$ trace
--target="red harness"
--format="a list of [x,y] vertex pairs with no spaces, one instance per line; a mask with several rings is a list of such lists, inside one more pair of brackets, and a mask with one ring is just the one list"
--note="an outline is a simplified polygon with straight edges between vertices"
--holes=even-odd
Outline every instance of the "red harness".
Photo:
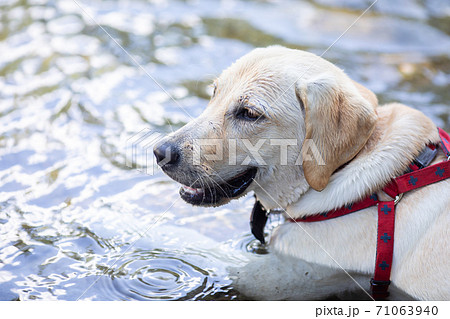
[[379,201],[376,193],[358,202],[331,211],[326,213],[294,219],[288,219],[292,222],[316,222],[336,218],[345,215],[376,205],[378,206],[378,223],[377,238],[376,259],[374,275],[370,282],[371,284],[371,293],[375,300],[383,299],[387,297],[393,258],[395,215],[395,206],[400,199],[403,193],[450,178],[450,135],[440,128],[438,130],[441,141],[441,148],[448,157],[447,161],[445,161],[426,167],[432,160],[436,153],[436,148],[433,144],[428,146],[428,151],[422,153],[419,157],[423,154],[432,152],[433,156],[428,158],[428,163],[422,163],[416,159],[410,166],[410,172],[393,179],[383,190],[386,194],[395,199],[390,201]]

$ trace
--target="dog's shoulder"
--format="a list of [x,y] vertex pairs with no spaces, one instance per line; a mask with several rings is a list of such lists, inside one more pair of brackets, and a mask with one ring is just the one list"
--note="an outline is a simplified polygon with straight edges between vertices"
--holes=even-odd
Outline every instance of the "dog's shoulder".
[[425,146],[431,143],[438,143],[439,137],[436,125],[424,114],[417,110],[399,103],[394,103],[381,106],[376,108],[378,118],[375,129],[363,149],[344,167],[333,174],[327,187],[320,192],[310,189],[295,203],[288,207],[289,213],[296,217],[300,217],[329,211],[357,201],[379,190],[393,178],[402,174],[411,162],[418,156]]

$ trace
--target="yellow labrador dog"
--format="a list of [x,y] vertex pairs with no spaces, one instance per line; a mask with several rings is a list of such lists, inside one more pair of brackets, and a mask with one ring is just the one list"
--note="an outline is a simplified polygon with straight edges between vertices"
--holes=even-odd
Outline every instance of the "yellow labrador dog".
[[[327,61],[311,53],[276,46],[253,50],[223,72],[215,82],[213,95],[207,108],[198,118],[165,138],[154,149],[158,162],[168,176],[182,184],[180,195],[185,201],[194,205],[217,206],[253,191],[257,199],[266,210],[283,209],[287,218],[299,218],[329,211],[356,202],[373,193],[383,200],[392,200],[382,189],[391,179],[402,174],[427,145],[439,143],[438,131],[432,121],[419,111],[397,103],[379,106],[375,95],[366,88],[350,79],[343,71]],[[246,296],[261,299],[316,299],[358,288],[374,271],[377,231],[377,210],[376,206],[344,216],[320,222],[299,224],[287,222],[277,227],[270,238],[269,255],[256,258],[244,268],[235,271],[236,285]],[[448,278],[450,271],[450,179],[406,193],[396,207],[394,259],[391,274],[391,289],[398,289],[417,299],[432,300],[450,300],[450,285]],[[431,164],[447,159],[440,148]]]

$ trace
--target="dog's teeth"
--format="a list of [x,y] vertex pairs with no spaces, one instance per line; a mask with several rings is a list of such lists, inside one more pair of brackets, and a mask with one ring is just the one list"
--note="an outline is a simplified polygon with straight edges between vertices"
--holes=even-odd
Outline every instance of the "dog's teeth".
[[198,194],[202,192],[202,189],[200,188],[192,188],[184,185],[182,186],[185,191],[191,194]]

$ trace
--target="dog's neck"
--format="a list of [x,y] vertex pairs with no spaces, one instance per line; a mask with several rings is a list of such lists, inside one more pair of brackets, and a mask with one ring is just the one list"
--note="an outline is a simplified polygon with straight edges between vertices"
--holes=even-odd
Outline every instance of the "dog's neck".
[[377,108],[378,118],[375,130],[365,146],[355,158],[344,167],[333,174],[327,187],[323,191],[318,192],[310,188],[295,202],[285,207],[288,215],[293,218],[297,218],[329,211],[360,200],[374,192],[378,191],[393,178],[402,174],[410,163],[422,150],[428,143],[438,143],[439,139],[436,126],[423,114],[399,104],[392,104]]
[[[276,176],[279,183],[271,181],[260,180],[259,182],[255,180],[252,186],[256,196],[266,210],[276,209],[282,207],[284,208],[297,201],[310,188],[304,176],[301,166],[296,165],[288,167],[286,166],[280,170],[275,167],[269,168],[269,171],[264,172],[262,175],[267,176]],[[263,187],[260,185],[271,185],[268,187]]]

